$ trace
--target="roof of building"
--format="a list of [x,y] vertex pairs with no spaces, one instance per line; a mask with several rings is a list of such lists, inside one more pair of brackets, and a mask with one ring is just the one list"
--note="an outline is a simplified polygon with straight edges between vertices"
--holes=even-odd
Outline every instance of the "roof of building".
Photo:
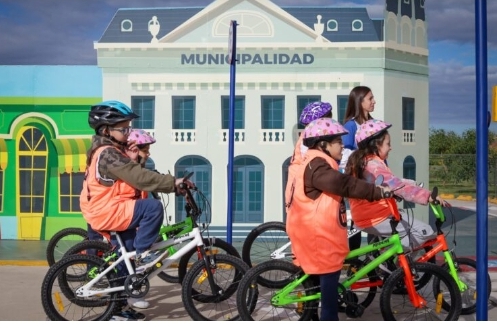
[[[317,16],[321,15],[321,21],[325,26],[322,36],[333,42],[356,42],[383,41],[383,20],[376,20],[370,18],[365,8],[293,6],[280,8],[312,29],[317,21]],[[160,23],[160,30],[157,36],[159,40],[204,9],[204,7],[180,7],[178,8],[135,8],[119,9],[114,16],[98,42],[103,43],[150,43],[151,37],[148,27],[149,22],[154,15]]]

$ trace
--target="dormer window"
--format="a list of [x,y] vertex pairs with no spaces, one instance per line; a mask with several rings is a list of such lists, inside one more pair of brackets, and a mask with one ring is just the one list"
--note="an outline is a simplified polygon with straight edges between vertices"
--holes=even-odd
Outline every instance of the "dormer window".
[[338,22],[336,20],[332,19],[331,19],[327,21],[326,28],[327,31],[338,31]]
[[352,21],[352,31],[363,31],[363,24],[362,20],[357,19]]
[[133,25],[131,20],[127,19],[126,19],[121,22],[121,32],[132,32],[133,30]]

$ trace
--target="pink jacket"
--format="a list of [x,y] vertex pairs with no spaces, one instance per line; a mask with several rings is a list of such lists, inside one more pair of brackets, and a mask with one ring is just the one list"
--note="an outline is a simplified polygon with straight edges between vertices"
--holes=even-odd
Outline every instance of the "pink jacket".
[[[382,175],[384,179],[382,185],[390,187],[392,190],[404,186],[395,192],[396,195],[401,197],[406,201],[424,205],[428,204],[430,193],[431,192],[416,185],[413,180],[404,179],[396,177],[387,166],[383,160],[373,154],[366,161],[366,166],[363,175],[366,181],[370,182],[374,182],[378,176]],[[392,214],[387,204],[384,200],[369,202],[365,200],[349,199],[352,219],[359,228],[367,228],[375,225],[383,221]]]

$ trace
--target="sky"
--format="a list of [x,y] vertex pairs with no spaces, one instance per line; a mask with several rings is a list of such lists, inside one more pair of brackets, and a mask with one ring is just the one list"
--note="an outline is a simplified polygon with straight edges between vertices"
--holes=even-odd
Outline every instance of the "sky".
[[[188,7],[209,5],[213,0],[14,0],[0,0],[0,65],[96,65],[96,52],[93,47],[93,43],[99,40],[118,8]],[[453,131],[459,134],[469,129],[476,128],[476,108],[475,31],[475,0],[425,0],[425,13],[428,24],[429,58],[429,84],[430,128]],[[278,6],[332,6],[345,7],[352,6],[366,7],[371,18],[383,18],[384,0],[272,0]],[[491,87],[497,85],[497,33],[487,33],[487,55],[488,103],[490,109],[492,102]],[[497,26],[497,0],[480,0],[486,3],[488,32]],[[497,123],[490,124],[491,131],[497,131]]]

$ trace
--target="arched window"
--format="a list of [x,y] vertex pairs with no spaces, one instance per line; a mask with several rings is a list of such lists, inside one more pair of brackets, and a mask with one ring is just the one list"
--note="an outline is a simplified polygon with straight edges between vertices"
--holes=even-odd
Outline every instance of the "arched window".
[[[200,156],[190,155],[182,158],[175,164],[175,177],[182,177],[187,173],[193,172],[191,179],[199,189],[206,197],[209,205],[212,205],[212,165],[204,158]],[[181,221],[186,217],[185,204],[185,198],[179,195],[176,199],[176,203],[175,222],[177,223]],[[202,218],[211,219],[211,210],[207,209],[207,205],[203,205],[200,200],[196,200],[197,204],[203,211]]]
[[133,24],[131,20],[127,19],[121,21],[121,32],[132,32],[133,30]]
[[264,168],[262,162],[256,157],[246,155],[236,156],[234,162],[233,185],[233,223],[240,223],[249,222],[254,223],[264,223]]
[[331,19],[327,21],[326,28],[327,31],[338,31],[338,22],[336,20],[332,19]]
[[363,22],[361,20],[357,19],[353,20],[351,25],[352,29],[352,31],[357,32],[363,31]]

